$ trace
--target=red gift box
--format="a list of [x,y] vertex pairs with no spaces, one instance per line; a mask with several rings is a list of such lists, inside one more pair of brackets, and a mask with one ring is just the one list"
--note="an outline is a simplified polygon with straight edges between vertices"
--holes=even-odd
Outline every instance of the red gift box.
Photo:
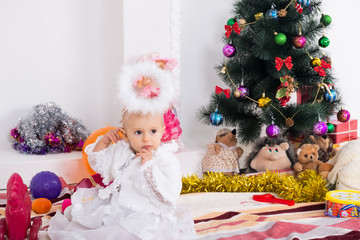
[[358,120],[356,119],[352,119],[346,122],[335,121],[331,121],[331,122],[334,126],[334,130],[332,133],[328,133],[328,136],[332,139],[333,143],[341,143],[343,142],[352,140],[357,139],[357,132]]
[[317,87],[316,89],[313,85],[309,86],[299,86],[297,90],[296,97],[297,95],[297,103],[298,105],[301,104],[311,101],[314,101],[314,97],[316,96]]

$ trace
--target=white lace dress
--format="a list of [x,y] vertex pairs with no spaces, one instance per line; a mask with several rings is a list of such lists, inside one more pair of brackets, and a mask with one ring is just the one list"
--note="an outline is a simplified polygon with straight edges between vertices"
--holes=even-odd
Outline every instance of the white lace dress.
[[177,151],[177,144],[174,142],[163,144],[153,152],[153,159],[142,165],[140,157],[135,157],[128,144],[124,141],[120,141],[99,152],[93,152],[94,147],[101,137],[99,137],[95,143],[87,146],[85,151],[88,155],[88,160],[92,168],[102,175],[104,184],[111,184],[104,188],[78,189],[72,196],[71,221],[59,212],[51,219],[48,233],[51,239],[104,239],[167,239],[195,239],[196,235],[190,213],[186,208],[176,205],[176,201],[180,194],[182,185],[181,178],[180,164],[172,152]]

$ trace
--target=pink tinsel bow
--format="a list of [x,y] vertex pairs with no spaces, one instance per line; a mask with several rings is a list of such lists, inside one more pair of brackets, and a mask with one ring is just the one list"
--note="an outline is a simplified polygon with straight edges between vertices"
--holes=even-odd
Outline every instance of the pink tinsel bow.
[[165,112],[164,117],[164,123],[165,127],[163,135],[161,141],[165,142],[167,141],[174,140],[178,139],[181,134],[182,134],[182,130],[180,126],[180,123],[177,117],[171,108],[170,108]]

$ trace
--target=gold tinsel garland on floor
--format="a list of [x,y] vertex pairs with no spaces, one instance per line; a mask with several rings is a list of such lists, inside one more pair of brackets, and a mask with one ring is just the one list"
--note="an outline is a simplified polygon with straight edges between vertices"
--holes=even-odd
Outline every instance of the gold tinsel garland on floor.
[[303,202],[312,202],[323,201],[328,190],[326,180],[314,170],[307,170],[300,175],[297,180],[293,175],[268,171],[261,174],[253,175],[242,175],[228,176],[221,173],[210,173],[202,178],[200,178],[196,175],[187,176],[182,178],[182,194],[201,192],[272,192],[277,193],[280,198],[289,200],[293,200],[298,203]]

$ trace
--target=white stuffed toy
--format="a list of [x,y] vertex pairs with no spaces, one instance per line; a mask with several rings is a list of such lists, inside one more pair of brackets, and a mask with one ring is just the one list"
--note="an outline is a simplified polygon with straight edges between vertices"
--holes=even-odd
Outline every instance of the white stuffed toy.
[[332,159],[334,163],[334,167],[328,175],[328,179],[331,184],[336,184],[336,190],[355,190],[360,191],[360,140],[355,140],[349,142],[345,145],[338,151],[333,159]]

